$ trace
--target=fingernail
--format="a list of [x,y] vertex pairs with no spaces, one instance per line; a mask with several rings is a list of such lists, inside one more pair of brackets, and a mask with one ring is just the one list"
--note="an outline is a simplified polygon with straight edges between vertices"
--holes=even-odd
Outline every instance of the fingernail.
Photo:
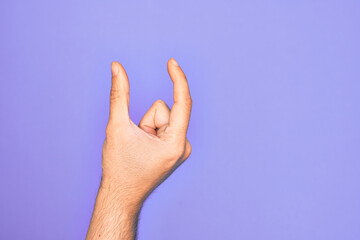
[[114,62],[113,61],[111,65],[112,75],[117,75],[118,73],[118,67],[116,63]]
[[175,59],[173,57],[172,60],[172,64],[176,66],[180,66],[179,65]]

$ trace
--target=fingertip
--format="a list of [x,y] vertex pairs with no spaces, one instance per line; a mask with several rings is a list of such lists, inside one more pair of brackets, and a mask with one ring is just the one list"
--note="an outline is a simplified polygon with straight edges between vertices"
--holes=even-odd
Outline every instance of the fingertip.
[[171,80],[175,83],[176,80],[177,82],[179,78],[180,76],[180,78],[184,76],[184,73],[182,69],[174,58],[170,58],[168,61],[167,68],[168,73],[170,76]]
[[114,61],[111,63],[111,67],[112,75],[117,75],[119,72],[119,66],[120,64],[118,62]]
[[173,58],[172,57],[169,61],[171,64],[177,67],[179,66],[179,65],[175,59]]
[[175,59],[174,58],[170,58],[167,63],[167,69],[169,73],[177,69],[178,68],[180,68],[181,69],[179,65]]
[[123,65],[116,61],[113,61],[111,64],[112,78],[114,83],[115,80],[118,84],[124,84],[128,83],[128,77],[126,72],[123,66]]

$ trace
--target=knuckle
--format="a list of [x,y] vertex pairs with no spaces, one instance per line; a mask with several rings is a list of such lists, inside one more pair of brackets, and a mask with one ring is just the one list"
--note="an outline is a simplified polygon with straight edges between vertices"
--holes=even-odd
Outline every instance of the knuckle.
[[183,155],[184,151],[184,147],[180,144],[177,144],[171,148],[170,155],[172,159],[174,159],[178,160]]
[[108,124],[105,130],[106,136],[109,138],[113,138],[115,136],[119,135],[120,131],[119,127],[113,126],[112,124]]
[[192,147],[191,146],[189,142],[187,150],[187,155],[190,155],[192,151]]
[[121,95],[121,93],[119,89],[116,89],[112,88],[110,92],[110,101],[116,101]]
[[185,152],[183,156],[182,155],[182,160],[181,160],[182,162],[188,159],[191,154],[192,150],[192,148],[189,142],[187,142]]
[[119,100],[123,95],[127,97],[128,99],[129,97],[129,91],[119,88],[111,88],[110,93],[110,101],[114,102],[115,100],[115,102]]
[[165,105],[165,102],[162,100],[156,100],[154,103],[154,105],[159,106]]
[[105,130],[106,136],[111,136],[112,134],[112,128],[108,125]]

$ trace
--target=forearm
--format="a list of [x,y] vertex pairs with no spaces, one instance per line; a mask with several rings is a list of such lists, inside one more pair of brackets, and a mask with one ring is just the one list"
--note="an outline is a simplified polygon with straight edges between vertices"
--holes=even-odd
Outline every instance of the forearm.
[[90,224],[88,234],[87,232],[86,240],[102,239],[117,240],[119,239],[124,240],[132,240],[136,238],[136,230],[138,218],[138,214],[142,205],[136,201],[130,199],[117,183],[102,180],[97,196],[93,214]]

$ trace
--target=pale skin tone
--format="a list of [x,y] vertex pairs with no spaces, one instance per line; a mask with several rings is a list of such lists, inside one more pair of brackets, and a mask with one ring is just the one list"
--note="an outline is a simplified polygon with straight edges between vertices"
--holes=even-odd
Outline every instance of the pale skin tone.
[[190,93],[186,77],[176,61],[172,57],[167,64],[167,69],[173,84],[174,103],[171,109],[161,100],[157,100],[144,115],[138,126],[132,122],[129,116],[129,83],[127,75],[122,65],[116,61],[111,64],[112,76],[112,84],[110,94],[110,110],[109,119],[106,129],[106,136],[103,147],[102,164],[102,178],[95,205],[93,214],[86,238],[87,240],[98,239],[118,239],[125,240],[136,239],[136,229],[139,213],[143,203],[149,194],[163,181],[182,163],[188,158],[191,152],[191,146],[186,137],[192,104]]

